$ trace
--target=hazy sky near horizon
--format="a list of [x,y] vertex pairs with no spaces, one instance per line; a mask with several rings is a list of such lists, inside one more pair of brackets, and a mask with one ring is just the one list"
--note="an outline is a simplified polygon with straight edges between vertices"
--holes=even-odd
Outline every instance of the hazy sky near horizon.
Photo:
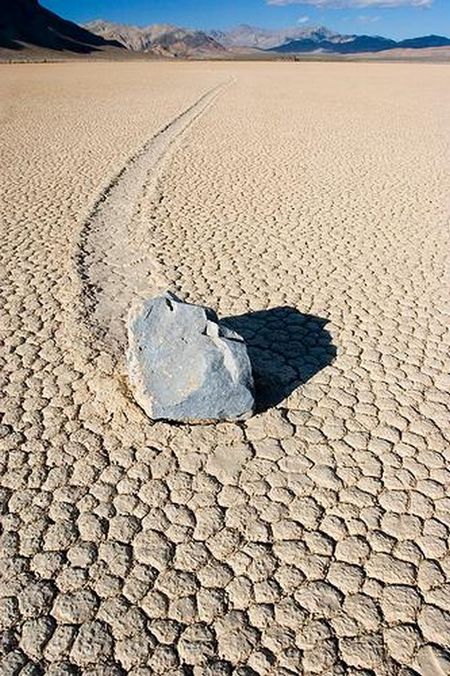
[[84,2],[77,0],[41,0],[41,4],[68,19],[79,22],[100,18],[116,22],[143,25],[154,23],[168,23],[204,29],[225,28],[241,23],[270,28],[296,25],[321,24],[342,33],[377,34],[395,38],[404,38],[433,33],[450,36],[450,0],[232,0],[91,0]]

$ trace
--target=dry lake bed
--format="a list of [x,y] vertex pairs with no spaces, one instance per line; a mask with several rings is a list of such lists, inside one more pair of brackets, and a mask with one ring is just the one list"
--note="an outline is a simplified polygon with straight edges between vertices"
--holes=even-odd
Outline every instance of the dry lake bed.
[[[1,674],[180,676],[272,675],[427,676],[450,674],[450,388],[449,323],[450,65],[397,63],[103,63],[0,65],[0,342]],[[125,360],[125,321],[131,303],[169,288],[186,300],[215,307],[247,340],[257,383],[258,414],[245,422],[191,426],[149,421],[130,395]]]

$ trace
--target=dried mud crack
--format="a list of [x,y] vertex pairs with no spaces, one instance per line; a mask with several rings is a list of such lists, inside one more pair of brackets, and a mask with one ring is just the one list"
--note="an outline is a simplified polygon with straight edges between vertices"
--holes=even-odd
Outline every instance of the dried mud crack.
[[[450,616],[450,350],[447,309],[450,100],[447,65],[320,63],[171,63],[51,64],[0,67],[0,228],[0,674],[28,676],[408,676],[449,674]],[[128,400],[116,355],[123,339],[121,320],[131,298],[169,278],[186,299],[214,306],[249,342],[265,402],[260,415],[241,423],[189,427],[150,422]],[[156,142],[157,134],[206,93],[208,97]],[[235,86],[214,90],[233,77]],[[120,177],[105,188],[104,176]]]

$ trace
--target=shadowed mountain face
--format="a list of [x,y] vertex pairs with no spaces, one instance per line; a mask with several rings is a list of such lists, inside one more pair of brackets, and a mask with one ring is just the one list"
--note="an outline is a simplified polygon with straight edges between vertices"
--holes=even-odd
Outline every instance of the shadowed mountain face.
[[216,53],[225,51],[224,47],[213,37],[201,31],[182,28],[166,24],[155,24],[144,27],[140,27],[113,23],[101,20],[97,20],[86,24],[85,28],[106,39],[118,41],[129,50],[150,52],[164,56],[193,56],[201,54]]
[[122,48],[122,45],[114,41],[108,41],[69,21],[63,19],[57,15],[41,6],[37,0],[0,0],[0,47],[19,51],[28,45],[54,50],[87,53],[110,46]]

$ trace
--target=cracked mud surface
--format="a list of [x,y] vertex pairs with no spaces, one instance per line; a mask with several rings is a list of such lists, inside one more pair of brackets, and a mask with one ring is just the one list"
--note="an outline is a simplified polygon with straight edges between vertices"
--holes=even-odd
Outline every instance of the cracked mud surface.
[[[0,438],[0,674],[266,675],[312,674],[376,676],[450,673],[449,490],[450,405],[448,295],[449,96],[446,66],[371,64],[68,64],[1,67],[0,93],[1,211],[0,290],[1,373]],[[245,423],[187,427],[148,422],[129,397],[123,360],[123,319],[132,300],[168,284],[189,301],[210,304],[248,339],[258,386],[261,413]],[[108,231],[91,225],[99,206],[115,209],[111,185],[124,191],[129,217],[107,219]],[[165,128],[170,131],[167,145],[126,188],[122,179]],[[198,116],[178,130],[170,125],[193,106]],[[198,101],[228,82],[204,108]]]

